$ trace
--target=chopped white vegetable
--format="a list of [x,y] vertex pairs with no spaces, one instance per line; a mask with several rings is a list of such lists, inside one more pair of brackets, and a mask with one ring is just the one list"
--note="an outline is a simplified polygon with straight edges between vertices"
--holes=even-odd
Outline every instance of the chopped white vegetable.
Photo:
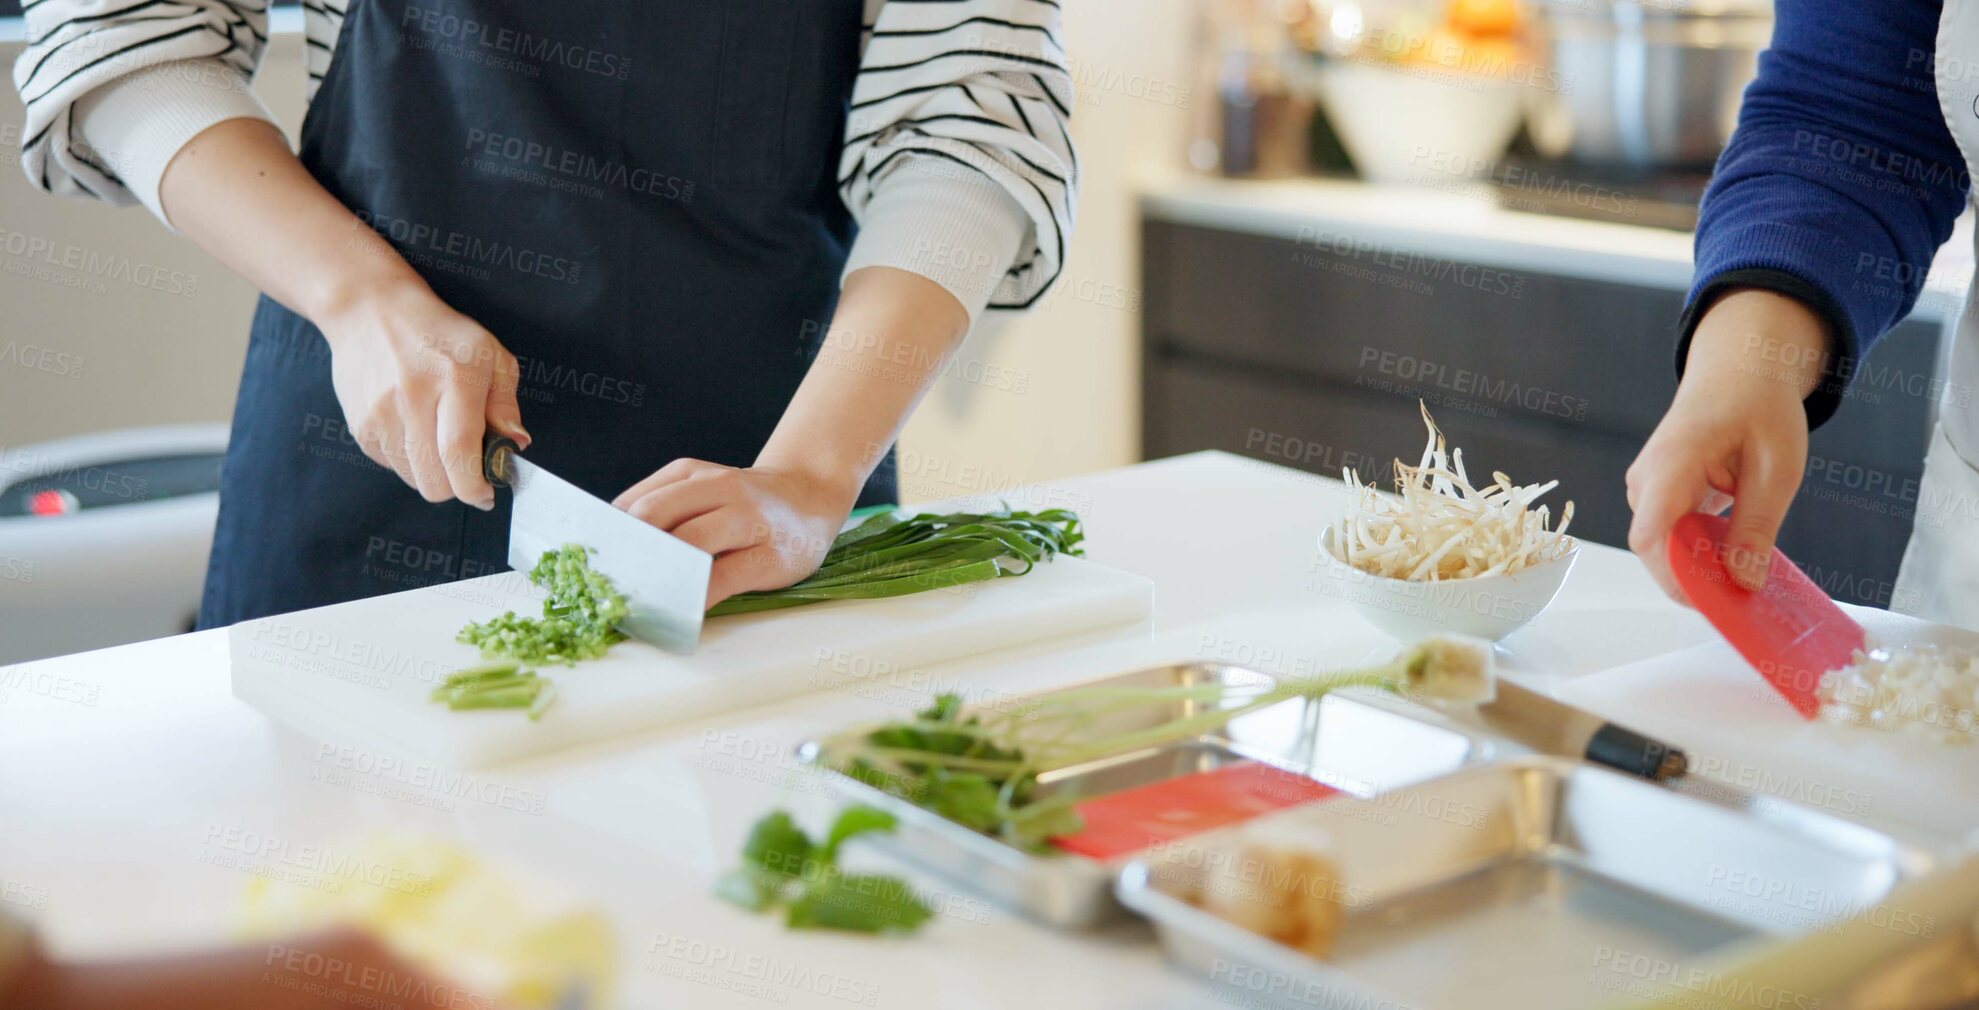
[[1405,688],[1409,693],[1434,700],[1466,704],[1483,704],[1495,699],[1495,670],[1493,648],[1490,643],[1472,637],[1452,634],[1431,636],[1416,643],[1406,654]]
[[1886,652],[1856,653],[1854,664],[1824,674],[1818,691],[1822,717],[1830,721],[1922,736],[1946,744],[1967,744],[1979,736],[1975,713],[1979,711],[1979,657],[1970,649],[1948,649],[1928,645]]
[[1566,555],[1575,542],[1565,534],[1573,515],[1573,502],[1566,502],[1557,531],[1550,528],[1550,508],[1532,504],[1559,482],[1518,486],[1502,472],[1493,472],[1493,482],[1480,489],[1470,484],[1460,449],[1450,451],[1425,406],[1421,408],[1429,437],[1418,466],[1410,467],[1396,460],[1396,496],[1385,496],[1372,485],[1363,485],[1351,467],[1343,471],[1343,478],[1358,491],[1359,504],[1338,524],[1336,541],[1343,562],[1374,575],[1412,581],[1437,581],[1513,573]]

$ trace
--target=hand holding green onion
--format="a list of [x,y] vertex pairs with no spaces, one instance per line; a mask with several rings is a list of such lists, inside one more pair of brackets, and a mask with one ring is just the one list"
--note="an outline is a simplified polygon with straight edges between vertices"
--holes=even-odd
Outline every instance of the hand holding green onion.
[[1067,509],[1037,511],[1003,511],[991,513],[919,514],[907,517],[891,512],[877,514],[838,536],[817,571],[803,581],[782,589],[741,593],[720,602],[708,611],[709,616],[757,612],[832,600],[888,598],[1027,573],[1034,564],[1060,553],[1077,556],[1083,536],[1078,516]]

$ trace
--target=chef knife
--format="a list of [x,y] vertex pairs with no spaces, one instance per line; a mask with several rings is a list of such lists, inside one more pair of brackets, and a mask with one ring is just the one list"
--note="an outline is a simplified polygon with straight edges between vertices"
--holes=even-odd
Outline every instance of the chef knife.
[[1815,719],[1821,705],[1817,692],[1823,673],[1852,664],[1856,652],[1866,650],[1866,632],[1777,547],[1773,549],[1764,586],[1755,593],[1735,583],[1727,569],[1729,521],[1725,517],[1692,512],[1680,518],[1669,534],[1667,548],[1673,573],[1691,603],[1766,681],[1806,719]]
[[1681,777],[1689,768],[1684,751],[1606,720],[1594,714],[1550,698],[1499,678],[1495,684],[1496,698],[1477,707],[1478,718],[1489,728],[1540,752],[1586,760],[1656,781]]
[[514,490],[507,562],[517,571],[528,572],[545,551],[575,544],[591,548],[590,568],[606,576],[625,597],[630,615],[618,625],[625,633],[680,655],[693,654],[701,631],[712,560],[711,555],[605,502],[522,457],[514,440],[492,434],[484,441],[483,472],[490,483]]

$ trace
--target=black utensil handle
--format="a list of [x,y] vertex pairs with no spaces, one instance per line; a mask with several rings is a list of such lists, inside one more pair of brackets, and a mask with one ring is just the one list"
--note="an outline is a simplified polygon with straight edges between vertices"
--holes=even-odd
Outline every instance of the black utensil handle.
[[1681,776],[1688,770],[1687,758],[1683,751],[1615,724],[1607,723],[1594,733],[1587,744],[1585,755],[1587,759],[1631,774],[1658,781]]
[[517,443],[508,437],[490,432],[484,438],[482,465],[484,477],[493,485],[514,486],[514,475],[510,460],[519,450]]

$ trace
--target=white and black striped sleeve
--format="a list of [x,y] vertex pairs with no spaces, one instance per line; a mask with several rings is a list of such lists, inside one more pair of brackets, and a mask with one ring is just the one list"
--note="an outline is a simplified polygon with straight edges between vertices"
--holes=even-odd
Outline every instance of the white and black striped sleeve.
[[1068,128],[1074,88],[1061,38],[1057,0],[881,0],[863,56],[851,106],[839,176],[842,196],[862,225],[847,270],[878,264],[900,267],[932,278],[956,294],[973,317],[983,309],[1022,309],[1034,303],[1061,273],[1072,224],[1078,165]]
[[340,36],[342,24],[346,14],[348,0],[300,0],[305,36],[305,65],[308,78],[305,94],[306,100],[312,100],[327,71],[336,41]]
[[214,123],[237,117],[271,118],[249,85],[267,40],[267,0],[28,0],[24,8],[27,45],[14,63],[14,82],[26,107],[21,161],[33,183],[54,193],[95,197],[120,206],[141,201],[163,219],[156,188],[166,165],[184,143]]

